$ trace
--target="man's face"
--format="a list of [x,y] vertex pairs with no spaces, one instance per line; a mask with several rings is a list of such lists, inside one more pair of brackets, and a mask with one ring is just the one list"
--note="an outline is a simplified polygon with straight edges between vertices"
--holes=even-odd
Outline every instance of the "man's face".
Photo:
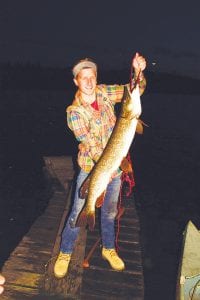
[[[83,69],[79,72],[77,76],[74,80],[75,84],[83,95],[84,96],[92,96],[95,92],[97,78],[95,70],[91,68],[86,68],[88,69]],[[85,97],[84,98],[85,100]]]

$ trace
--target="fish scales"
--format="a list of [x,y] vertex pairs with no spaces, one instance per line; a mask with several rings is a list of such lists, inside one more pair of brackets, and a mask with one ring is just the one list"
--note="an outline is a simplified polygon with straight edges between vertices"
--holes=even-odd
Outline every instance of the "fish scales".
[[138,120],[135,116],[139,116],[141,113],[141,105],[138,85],[132,92],[132,94],[129,93],[126,87],[125,88],[124,98],[122,102],[122,106],[119,118],[117,120],[114,128],[110,138],[101,156],[91,172],[87,199],[86,204],[77,221],[77,226],[85,226],[88,224],[91,231],[94,227],[95,223],[95,204],[98,198],[105,192],[114,172],[118,169],[123,159],[127,154],[132,143],[135,133]]

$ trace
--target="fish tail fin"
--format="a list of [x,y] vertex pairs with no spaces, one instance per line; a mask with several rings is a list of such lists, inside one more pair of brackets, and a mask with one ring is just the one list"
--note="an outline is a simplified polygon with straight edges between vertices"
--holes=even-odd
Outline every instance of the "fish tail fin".
[[95,203],[95,205],[97,208],[101,207],[104,201],[106,191],[104,191],[97,199]]
[[92,231],[94,229],[95,223],[95,212],[91,212],[87,213],[88,212],[84,209],[80,214],[77,220],[76,225],[78,227],[86,227],[88,225],[90,230]]
[[90,212],[88,215],[87,219],[87,223],[91,232],[92,231],[94,230],[95,222],[95,213],[94,212]]

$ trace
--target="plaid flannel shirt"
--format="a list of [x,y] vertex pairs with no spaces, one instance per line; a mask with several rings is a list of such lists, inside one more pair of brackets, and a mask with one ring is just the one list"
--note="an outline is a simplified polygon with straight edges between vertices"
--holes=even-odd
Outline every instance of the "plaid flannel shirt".
[[[96,90],[96,99],[98,103],[99,110],[95,110],[91,105],[83,101],[80,97],[79,91],[76,93],[75,98],[72,104],[66,109],[67,115],[67,122],[69,127],[73,132],[76,138],[79,142],[78,163],[81,169],[88,173],[91,171],[94,165],[98,160],[102,153],[109,139],[115,124],[116,120],[114,109],[114,104],[122,101],[124,90],[124,85],[97,85]],[[146,82],[145,78],[139,83],[140,89],[140,94],[143,93],[146,86]],[[117,172],[112,176],[115,176],[121,173],[120,169],[115,171]]]

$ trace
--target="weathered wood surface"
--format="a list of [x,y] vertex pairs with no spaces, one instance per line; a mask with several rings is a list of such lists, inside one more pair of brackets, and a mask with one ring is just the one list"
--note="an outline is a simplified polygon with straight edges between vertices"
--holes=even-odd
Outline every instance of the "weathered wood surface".
[[97,219],[95,229],[93,232],[82,229],[76,244],[75,250],[70,263],[68,275],[63,279],[56,279],[53,275],[53,268],[59,249],[61,234],[70,206],[71,196],[72,191],[73,167],[70,157],[45,157],[46,169],[47,176],[53,182],[54,192],[47,208],[42,216],[37,219],[30,230],[13,252],[8,260],[5,264],[2,271],[6,278],[6,288],[2,299],[39,299],[43,300],[58,299],[127,299],[143,300],[144,296],[144,290],[142,260],[140,242],[140,227],[139,220],[133,198],[133,194],[130,198],[122,197],[122,202],[125,207],[125,211],[120,221],[120,226],[118,240],[119,254],[125,262],[126,268],[123,272],[119,272],[112,270],[107,262],[102,259],[101,254],[101,241],[98,245],[89,262],[90,268],[83,268],[82,264],[83,260],[100,236],[99,229],[98,211],[96,215]]
[[[55,240],[60,234],[60,223],[64,215],[66,215],[69,209],[70,201],[70,194],[74,172],[71,157],[44,157],[46,167],[44,171],[52,183],[53,193],[44,214],[39,217],[24,237],[5,263],[2,270],[3,275],[6,277],[5,291],[1,298],[2,299],[31,299],[37,299],[40,294],[41,299],[45,299],[44,286],[48,264],[52,257],[52,249],[54,249]],[[49,295],[46,299],[50,299]]]
[[[82,286],[80,299],[127,299],[142,300],[144,297],[144,288],[143,273],[140,240],[140,229],[138,216],[134,205],[133,196],[129,198],[123,197],[123,206],[125,207],[125,211],[120,221],[119,234],[117,241],[119,255],[123,258],[126,266],[125,270],[120,272],[111,269],[107,261],[104,261],[101,256],[101,243],[96,249],[89,263],[89,268],[84,269]],[[87,254],[98,238],[99,235],[97,223],[94,232],[88,232],[87,238],[86,253]],[[118,226],[116,223],[116,229],[118,232]]]

